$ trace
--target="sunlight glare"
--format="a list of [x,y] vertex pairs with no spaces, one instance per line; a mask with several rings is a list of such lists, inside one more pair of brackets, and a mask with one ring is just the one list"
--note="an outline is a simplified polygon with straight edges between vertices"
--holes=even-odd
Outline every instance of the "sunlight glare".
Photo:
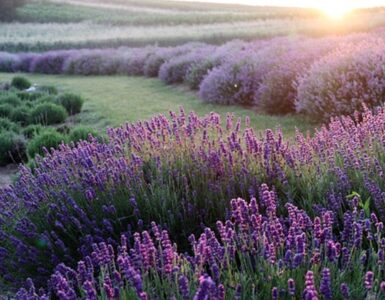
[[351,1],[345,0],[337,0],[333,1],[327,0],[329,1],[323,1],[318,5],[317,5],[320,10],[329,17],[335,19],[340,19],[342,18],[354,9],[354,8],[351,3]]

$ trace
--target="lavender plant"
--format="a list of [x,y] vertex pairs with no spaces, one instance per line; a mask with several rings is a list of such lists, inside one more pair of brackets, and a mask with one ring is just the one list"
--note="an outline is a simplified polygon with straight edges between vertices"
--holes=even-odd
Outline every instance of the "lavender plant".
[[118,73],[127,75],[132,76],[144,76],[144,67],[147,60],[155,51],[155,47],[146,47],[144,48],[138,48],[126,50],[124,54],[122,59],[119,59],[120,61],[118,68]]
[[[62,74],[63,70],[63,66],[67,59],[73,55],[72,51],[52,51],[40,55],[36,55],[31,61],[29,67],[29,72],[33,73],[52,74]],[[23,59],[29,59],[28,57],[24,56]],[[17,67],[22,67],[21,65]]]
[[216,221],[226,219],[231,206],[228,199],[239,197],[250,199],[258,196],[258,188],[263,182],[273,186],[276,192],[278,212],[282,213],[284,203],[290,203],[306,211],[310,218],[332,209],[337,231],[345,221],[344,215],[350,204],[346,197],[354,191],[363,196],[358,205],[367,213],[374,212],[381,221],[385,217],[383,192],[384,156],[385,108],[374,114],[367,110],[360,121],[346,117],[333,121],[330,125],[319,130],[312,139],[297,133],[296,143],[285,142],[280,132],[267,131],[264,137],[260,137],[249,128],[241,130],[241,121],[235,122],[230,114],[223,125],[218,115],[213,113],[201,119],[193,113],[186,115],[182,110],[179,114],[171,113],[170,119],[160,115],[149,121],[125,125],[119,128],[109,130],[109,144],[99,143],[96,139],[76,145],[62,145],[59,150],[49,153],[43,158],[36,157],[36,167],[33,171],[23,167],[20,171],[20,177],[13,187],[5,189],[1,194],[1,234],[4,259],[0,260],[0,273],[3,279],[16,285],[22,278],[31,277],[40,285],[44,283],[49,275],[60,262],[73,267],[77,261],[92,253],[92,243],[106,242],[117,248],[117,240],[122,233],[130,237],[136,230],[148,230],[150,222],[155,221],[166,230],[182,251],[188,249],[185,237],[193,233],[199,234],[204,227],[213,228]]
[[382,67],[384,43],[381,29],[372,33],[352,34],[344,36],[324,38],[294,37],[280,37],[269,40],[260,40],[249,42],[233,41],[221,46],[216,46],[199,43],[187,43],[179,46],[166,48],[149,46],[142,48],[94,49],[51,51],[44,53],[16,54],[0,53],[0,71],[10,72],[23,71],[53,74],[104,75],[123,74],[131,76],[139,76],[158,77],[168,84],[186,83],[193,89],[199,89],[200,98],[206,102],[229,104],[251,105],[270,114],[280,114],[297,112],[306,114],[316,120],[323,121],[342,114],[349,115],[362,108],[362,102],[371,108],[383,104],[384,84]]
[[266,42],[257,43],[239,52],[235,52],[231,58],[224,64],[217,68],[215,68],[205,77],[200,86],[199,95],[204,101],[225,104],[241,104],[252,105],[258,89],[266,73],[278,63],[281,55],[286,52],[291,44],[298,41],[294,39],[282,38],[278,38],[268,43]]
[[360,198],[354,197],[350,202],[344,217],[345,222],[343,227],[336,226],[334,212],[325,210],[313,219],[304,211],[289,203],[285,204],[286,214],[278,214],[279,205],[274,191],[270,190],[267,185],[262,185],[259,191],[260,199],[253,198],[248,202],[240,198],[231,200],[230,218],[226,222],[216,221],[216,231],[206,227],[198,239],[193,235],[189,237],[192,252],[183,254],[177,251],[177,246],[171,242],[168,232],[152,222],[150,231],[138,232],[129,237],[123,234],[117,248],[104,242],[93,244],[91,254],[80,261],[72,268],[60,263],[48,283],[48,292],[41,290],[37,293],[31,279],[27,280],[27,288],[21,288],[17,294],[18,299],[33,297],[37,300],[55,296],[59,299],[73,299],[79,297],[90,299],[234,299],[302,299],[346,299],[347,294],[352,299],[362,299],[366,298],[385,299],[383,267],[385,246],[384,227],[375,214],[367,215],[365,211],[359,208]]
[[160,68],[164,63],[173,58],[182,55],[186,54],[195,49],[205,45],[201,43],[196,43],[190,42],[192,43],[187,43],[183,45],[174,47],[170,47],[158,48],[155,52],[150,55],[145,63],[144,68],[144,72],[145,76],[150,77],[158,77]]
[[270,114],[282,114],[295,112],[295,100],[297,96],[296,82],[297,78],[303,74],[313,63],[327,54],[338,46],[339,39],[333,38],[326,38],[322,39],[308,39],[300,41],[290,45],[283,54],[276,58],[279,60],[274,65],[264,76],[262,81],[257,90],[254,100],[257,107]]
[[119,64],[117,50],[81,50],[68,58],[63,65],[63,72],[68,74],[83,75],[109,75],[116,74]]
[[13,66],[18,63],[18,57],[17,55],[4,52],[0,52],[0,72],[13,72],[14,70]]
[[209,55],[214,51],[214,47],[210,46],[206,46],[204,47],[198,48],[186,54],[178,56],[169,60],[163,64],[160,68],[159,73],[159,78],[168,84],[178,83],[182,83],[184,81],[187,74],[191,67],[205,59]]
[[239,51],[244,50],[247,44],[243,41],[239,40],[234,40],[216,48],[214,52],[207,56],[197,61],[190,67],[185,75],[185,80],[189,87],[194,90],[198,90],[201,83],[206,76],[213,68],[218,67],[229,59],[235,53]]
[[314,64],[309,71],[299,79],[297,90],[298,95],[296,105],[297,111],[322,120],[326,120],[333,116],[344,115],[350,115],[356,110],[360,110],[363,104],[369,107],[373,107],[382,105],[385,93],[385,87],[384,56],[383,51],[385,43],[381,38],[375,41],[364,41],[360,43],[350,44],[346,44],[334,52]]

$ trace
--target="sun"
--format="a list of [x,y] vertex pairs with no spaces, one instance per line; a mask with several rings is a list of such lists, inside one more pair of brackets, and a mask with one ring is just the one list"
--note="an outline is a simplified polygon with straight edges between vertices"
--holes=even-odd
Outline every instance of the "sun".
[[352,11],[354,8],[351,3],[351,1],[337,0],[333,1],[327,0],[328,1],[323,1],[318,6],[317,4],[318,8],[319,9],[326,15],[331,18],[336,19],[340,19],[342,18]]

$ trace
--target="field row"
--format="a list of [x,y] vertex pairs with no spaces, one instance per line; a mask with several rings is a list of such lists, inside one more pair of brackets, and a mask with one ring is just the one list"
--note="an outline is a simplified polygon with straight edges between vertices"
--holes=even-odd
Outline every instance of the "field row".
[[[156,44],[163,46],[178,45],[188,42],[197,41],[219,44],[237,38],[251,40],[259,38],[282,36],[283,35],[304,34],[314,36],[362,31],[367,31],[384,25],[384,12],[366,13],[350,16],[343,23],[335,22],[322,17],[316,18],[239,18],[235,15],[225,16],[217,22],[205,22],[194,19],[194,15],[189,15],[192,19],[188,23],[176,20],[171,24],[164,23],[161,19],[166,17],[160,15],[149,14],[148,18],[155,19],[144,26],[146,17],[135,13],[134,21],[139,25],[131,25],[123,24],[118,21],[114,24],[104,24],[87,21],[77,22],[83,18],[66,23],[35,23],[35,17],[30,18],[31,23],[4,23],[0,28],[0,50],[16,52],[25,51],[43,51],[53,49],[86,48],[97,48],[125,46],[135,47]],[[51,10],[46,14],[55,19],[59,18],[55,14],[56,10]],[[174,18],[186,18],[177,14]]]
[[121,25],[151,26],[159,25],[191,25],[248,21],[289,18],[309,18],[317,16],[315,12],[303,9],[289,9],[279,8],[263,9],[257,8],[245,9],[225,10],[221,7],[209,8],[205,10],[202,7],[193,9],[179,8],[181,9],[171,8],[154,7],[145,3],[141,5],[135,5],[129,2],[121,3],[99,3],[92,1],[51,1],[49,2],[32,2],[18,9],[17,16],[17,20],[24,22],[47,23],[55,22],[58,23],[93,22],[98,24]]
[[253,42],[244,42],[237,40],[218,46],[196,43],[190,43],[175,47],[165,47],[125,48],[98,50],[66,50],[41,53],[12,54],[0,52],[0,71],[11,72],[25,72],[49,74],[96,75],[124,74],[134,76],[158,77],[167,84],[186,83],[192,90],[199,90],[199,96],[203,101],[211,103],[254,106],[260,110],[272,114],[283,114],[296,112],[307,115],[319,121],[327,120],[334,116],[347,115],[361,109],[363,104],[369,107],[375,107],[382,104],[385,91],[385,79],[384,56],[385,42],[383,38],[384,30],[379,30],[369,34],[356,34],[338,37],[316,38],[297,37],[293,38],[277,38],[269,40],[260,40]]

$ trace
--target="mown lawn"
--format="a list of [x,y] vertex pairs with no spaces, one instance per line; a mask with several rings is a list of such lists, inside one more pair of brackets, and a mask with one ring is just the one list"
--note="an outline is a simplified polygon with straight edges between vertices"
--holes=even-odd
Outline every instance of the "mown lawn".
[[[107,126],[117,126],[125,122],[131,122],[148,119],[158,113],[167,114],[171,110],[178,110],[182,105],[186,112],[194,111],[200,115],[204,115],[213,111],[221,114],[224,119],[228,112],[233,112],[236,117],[250,117],[252,127],[257,130],[274,129],[280,126],[286,135],[293,135],[296,127],[303,132],[314,129],[314,125],[297,116],[271,116],[259,114],[252,110],[236,106],[223,106],[203,103],[194,93],[185,90],[179,86],[167,86],[157,79],[150,79],[139,77],[113,76],[93,76],[87,77],[79,76],[21,74],[34,83],[54,85],[63,90],[81,94],[86,100],[84,112],[81,116],[81,122],[101,129]],[[0,73],[0,82],[10,81],[15,74]]]

